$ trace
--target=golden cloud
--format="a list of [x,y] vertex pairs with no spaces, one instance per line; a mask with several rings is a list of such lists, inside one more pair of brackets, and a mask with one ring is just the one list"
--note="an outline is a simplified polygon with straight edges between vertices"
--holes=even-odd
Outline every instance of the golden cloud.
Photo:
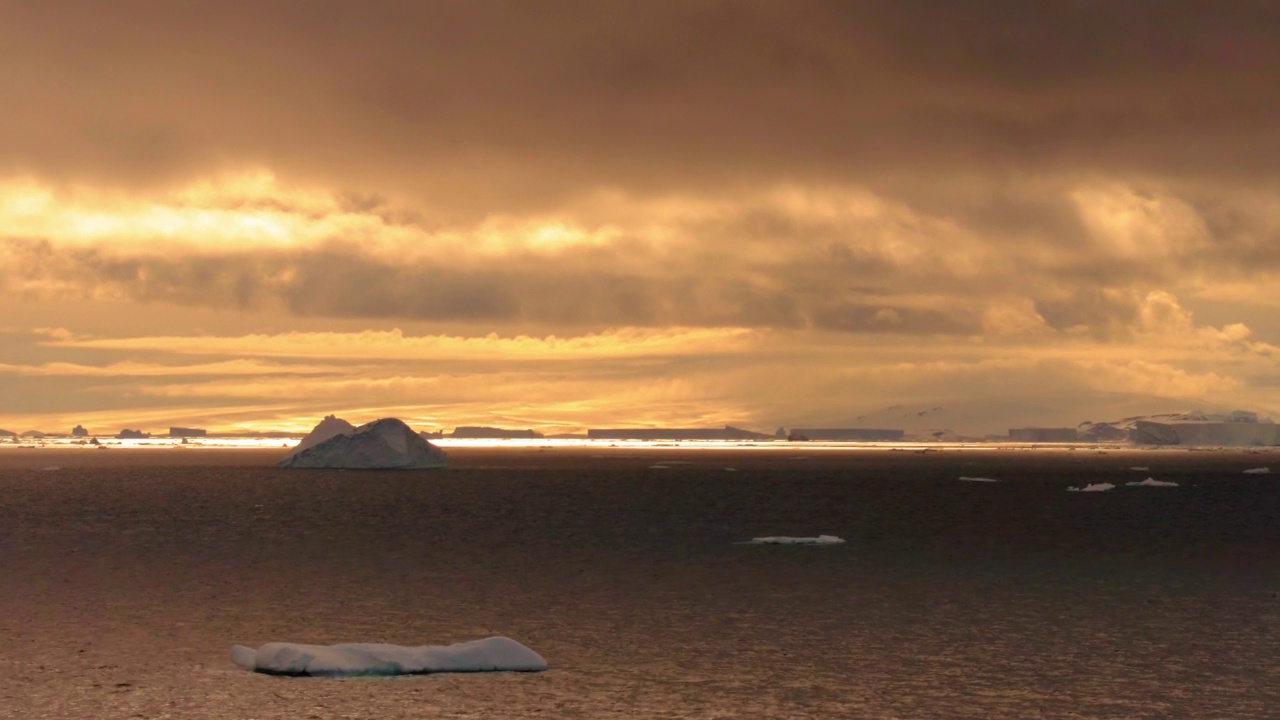
[[400,330],[349,332],[297,332],[273,335],[217,336],[178,336],[111,338],[70,337],[60,334],[41,343],[45,347],[145,351],[202,355],[389,360],[467,360],[486,361],[520,359],[588,359],[663,356],[684,356],[710,352],[723,353],[742,351],[760,338],[760,331],[738,328],[675,328],[663,330],[626,328],[574,337],[500,337],[495,334],[477,337],[435,335],[410,337]]

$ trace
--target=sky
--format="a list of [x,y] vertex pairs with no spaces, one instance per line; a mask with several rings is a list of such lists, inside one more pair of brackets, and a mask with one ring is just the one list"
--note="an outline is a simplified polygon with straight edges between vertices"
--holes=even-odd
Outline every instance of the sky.
[[216,2],[54,1],[0,4],[0,389],[0,429],[66,432],[77,423],[96,433],[186,425],[219,431],[306,430],[330,412],[357,423],[394,415],[423,430],[485,424],[565,433],[600,426],[942,427],[973,434],[1180,410],[1280,410],[1280,5],[1262,0],[843,2],[662,1]]

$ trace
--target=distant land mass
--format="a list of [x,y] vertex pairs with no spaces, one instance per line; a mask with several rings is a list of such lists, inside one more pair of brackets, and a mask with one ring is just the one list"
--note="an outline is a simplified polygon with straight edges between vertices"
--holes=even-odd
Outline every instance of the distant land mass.
[[[610,426],[575,432],[544,432],[557,429],[555,425],[523,428],[477,425],[458,426],[451,430],[414,431],[422,438],[460,440],[539,440],[769,442],[773,441],[979,443],[983,442],[1048,443],[1129,443],[1137,445],[1232,446],[1280,446],[1280,427],[1267,414],[1251,409],[1224,410],[1217,408],[1123,415],[1118,420],[1073,420],[1062,410],[1027,403],[993,400],[990,404],[978,402],[899,404],[860,414],[817,409],[805,415],[809,418],[847,418],[844,422],[809,422],[785,424],[770,434],[731,424],[715,427]],[[126,427],[113,436],[117,439],[173,438],[232,438],[297,439],[304,435],[294,431],[210,431],[198,427],[171,426],[165,435]],[[0,437],[8,444],[56,443],[71,438],[83,439],[91,433],[81,424],[68,433],[46,433],[33,429],[18,434],[0,429]],[[1143,399],[1120,395],[1107,407],[1126,407]],[[1085,412],[1075,416],[1099,418],[1098,412]]]
[[529,429],[522,430],[480,426],[458,426],[447,437],[459,439],[539,439],[544,437],[542,433]]
[[727,425],[723,428],[630,428],[588,429],[587,434],[588,439],[629,440],[756,440],[775,439],[774,435],[750,431]]

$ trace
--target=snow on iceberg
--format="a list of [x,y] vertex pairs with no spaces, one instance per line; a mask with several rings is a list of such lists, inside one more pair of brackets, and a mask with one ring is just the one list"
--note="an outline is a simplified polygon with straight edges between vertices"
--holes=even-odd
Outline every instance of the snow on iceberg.
[[744,544],[776,544],[780,545],[784,544],[797,545],[827,545],[842,544],[846,541],[836,536],[828,535],[820,535],[816,537],[797,537],[779,536],[757,537]]
[[1242,472],[1245,474],[1270,474],[1270,467],[1261,467],[1257,468],[1246,469]]
[[1104,482],[1102,483],[1091,483],[1082,488],[1073,486],[1067,488],[1067,491],[1072,492],[1100,492],[1109,491],[1117,487],[1113,484]]
[[399,469],[447,468],[447,460],[444,452],[421,437],[398,418],[386,418],[367,423],[347,433],[340,433],[307,448],[292,452],[279,463],[278,467],[293,468]]
[[1130,482],[1126,483],[1127,486],[1148,487],[1178,487],[1178,483],[1170,481],[1160,481],[1148,476],[1145,480],[1138,482]]
[[992,478],[978,477],[960,476],[958,479],[961,481],[972,482],[993,483],[998,481]]
[[488,638],[444,646],[404,646],[374,643],[354,643],[331,645],[318,645],[272,642],[255,649],[240,645],[233,646],[231,652],[232,662],[243,669],[269,674],[299,676],[339,677],[348,676],[380,676],[453,672],[477,672],[500,671],[532,672],[546,670],[547,662],[538,653],[516,641],[502,636]]
[[286,457],[290,457],[331,438],[338,435],[348,435],[356,430],[355,426],[346,420],[328,414],[291,451]]

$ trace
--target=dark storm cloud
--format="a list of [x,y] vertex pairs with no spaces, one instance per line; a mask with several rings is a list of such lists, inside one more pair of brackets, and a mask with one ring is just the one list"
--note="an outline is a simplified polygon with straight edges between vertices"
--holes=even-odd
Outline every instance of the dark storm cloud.
[[1269,176],[1280,138],[1280,6],[1266,2],[712,2],[274,2],[250,3],[92,2],[14,3],[0,10],[0,60],[8,70],[0,80],[0,162],[44,175],[155,182],[247,161],[361,190],[389,189],[461,214],[516,208],[600,185],[660,191],[777,179],[891,182],[906,175],[975,170],[1165,172],[1214,176]]

